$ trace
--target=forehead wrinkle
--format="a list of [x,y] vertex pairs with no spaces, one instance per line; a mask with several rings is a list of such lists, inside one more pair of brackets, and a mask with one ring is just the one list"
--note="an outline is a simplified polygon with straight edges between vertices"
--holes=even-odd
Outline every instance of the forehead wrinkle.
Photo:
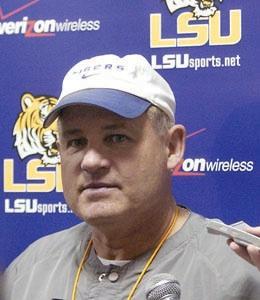
[[[123,129],[127,129],[140,132],[140,128],[142,128],[145,122],[146,116],[141,116],[138,118],[132,119],[128,119],[117,115],[111,112],[108,112],[105,110],[93,108],[90,110],[85,111],[85,107],[82,107],[82,109],[72,109],[70,110],[65,109],[58,119],[58,126],[63,136],[69,136],[73,134],[77,134],[81,133],[86,129],[93,128],[93,124],[95,128],[99,127],[103,131]],[[66,115],[64,112],[66,110]]]

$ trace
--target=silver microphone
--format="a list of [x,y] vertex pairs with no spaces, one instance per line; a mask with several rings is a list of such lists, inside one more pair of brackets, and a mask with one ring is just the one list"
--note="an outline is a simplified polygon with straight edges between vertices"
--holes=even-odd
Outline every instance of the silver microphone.
[[163,273],[162,273],[152,277],[150,281],[147,283],[146,294],[146,299],[149,300],[179,300],[181,295],[181,291],[180,284],[171,274]]

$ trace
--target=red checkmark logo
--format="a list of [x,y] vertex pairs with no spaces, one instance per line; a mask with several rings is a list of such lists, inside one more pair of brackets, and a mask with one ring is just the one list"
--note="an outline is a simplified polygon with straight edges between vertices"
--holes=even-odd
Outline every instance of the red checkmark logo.
[[3,11],[3,10],[0,6],[0,21],[3,21],[9,18],[10,17],[15,15],[19,13],[24,10],[40,1],[41,0],[34,0],[32,1],[31,1],[26,4],[11,11],[5,14]]
[[[174,169],[172,173],[173,176],[204,176],[205,174],[206,173],[200,172],[187,172],[181,171],[181,169],[184,159],[182,159],[182,160]],[[186,137],[187,139],[195,136],[205,131],[206,129],[207,128],[202,128],[198,130],[187,135]]]

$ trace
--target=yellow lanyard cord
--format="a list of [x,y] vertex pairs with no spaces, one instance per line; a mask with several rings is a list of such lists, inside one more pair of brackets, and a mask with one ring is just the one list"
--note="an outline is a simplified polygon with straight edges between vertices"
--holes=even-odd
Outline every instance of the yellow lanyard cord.
[[164,243],[171,233],[175,225],[179,215],[179,209],[176,205],[176,211],[173,217],[172,218],[170,223],[168,227],[161,238],[158,244],[146,263],[145,267],[144,267],[142,272],[139,276],[132,289],[128,296],[127,300],[131,300],[133,296],[136,291],[138,286],[143,278],[148,268],[151,264],[154,259]]
[[94,241],[90,240],[87,245],[87,247],[85,251],[76,274],[73,286],[72,295],[72,300],[76,300],[76,295],[77,287],[81,271],[82,271],[83,266],[85,263],[89,255],[93,242]]
[[[133,296],[136,291],[138,286],[142,280],[148,268],[151,264],[159,251],[164,243],[171,233],[175,225],[179,215],[179,209],[176,205],[176,210],[174,215],[173,216],[169,225],[164,233],[161,238],[158,244],[146,263],[142,271],[129,294],[127,300],[131,300]],[[94,241],[90,240],[87,245],[87,247],[85,251],[76,274],[73,286],[72,296],[72,300],[76,300],[77,284],[78,286],[79,279],[83,266],[85,263],[89,255],[93,242]]]

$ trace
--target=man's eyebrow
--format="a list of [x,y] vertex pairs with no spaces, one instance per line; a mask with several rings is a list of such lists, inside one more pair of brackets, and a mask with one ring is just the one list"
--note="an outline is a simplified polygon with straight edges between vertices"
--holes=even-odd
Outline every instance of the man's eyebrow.
[[80,129],[74,128],[76,129],[72,128],[74,129],[69,129],[62,131],[62,135],[61,133],[62,137],[63,137],[65,138],[73,135],[82,133],[82,130]]
[[103,126],[102,125],[102,130],[112,130],[123,129],[121,128],[125,129],[126,127],[127,126],[123,123],[118,123],[120,124],[111,124]]
[[137,124],[133,122],[121,122],[123,123],[108,124],[101,127],[103,129],[101,130],[107,131],[105,130],[110,131],[108,130],[112,131],[121,130],[123,129],[133,133],[136,134],[139,132],[140,132],[140,126],[137,126]]

